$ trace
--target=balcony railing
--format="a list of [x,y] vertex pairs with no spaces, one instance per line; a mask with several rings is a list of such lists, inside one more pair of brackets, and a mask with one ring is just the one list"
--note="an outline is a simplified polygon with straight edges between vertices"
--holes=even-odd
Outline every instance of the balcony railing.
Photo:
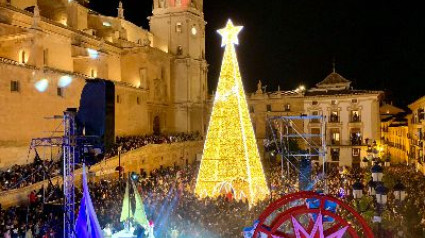
[[350,119],[350,123],[357,123],[361,122],[361,120],[360,116],[352,116]]
[[329,118],[329,122],[332,123],[339,123],[340,121],[339,116],[332,116]]

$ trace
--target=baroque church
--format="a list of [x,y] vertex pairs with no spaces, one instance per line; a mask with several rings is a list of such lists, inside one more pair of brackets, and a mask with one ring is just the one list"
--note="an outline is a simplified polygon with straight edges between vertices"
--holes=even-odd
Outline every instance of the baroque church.
[[15,158],[14,149],[23,146],[27,148],[31,138],[50,136],[61,121],[48,119],[55,115],[61,115],[66,108],[79,106],[81,93],[87,80],[98,78],[112,81],[115,86],[115,136],[173,132],[198,132],[203,134],[206,126],[207,74],[207,63],[205,59],[205,25],[202,0],[154,0],[153,15],[149,17],[150,31],[139,27],[125,19],[125,6],[119,2],[116,16],[105,16],[87,8],[84,0],[0,0],[0,151]]

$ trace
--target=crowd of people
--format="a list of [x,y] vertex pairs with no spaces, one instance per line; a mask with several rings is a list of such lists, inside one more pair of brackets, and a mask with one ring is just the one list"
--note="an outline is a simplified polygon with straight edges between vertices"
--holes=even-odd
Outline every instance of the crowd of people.
[[170,134],[156,135],[134,136],[120,137],[116,137],[116,141],[113,147],[106,153],[106,157],[112,157],[118,155],[118,152],[123,153],[142,147],[149,144],[155,144],[172,143],[188,141],[202,140],[201,135],[197,132],[193,133],[184,133]]
[[62,237],[62,225],[63,221],[62,216],[62,208],[61,201],[63,196],[61,188],[58,184],[57,186],[49,185],[44,192],[44,188],[38,191],[32,191],[29,195],[29,205],[15,206],[3,210],[0,204],[0,237],[5,238],[57,238]]
[[[270,198],[250,208],[244,201],[236,201],[225,191],[217,198],[199,199],[193,192],[199,163],[189,164],[183,167],[173,167],[161,168],[148,172],[143,172],[136,177],[126,175],[121,179],[102,177],[89,182],[89,187],[98,218],[102,228],[109,227],[115,232],[125,229],[120,221],[120,217],[125,186],[128,179],[132,179],[143,199],[147,218],[152,221],[155,227],[155,237],[225,237],[241,237],[243,228],[251,226],[268,204],[286,194],[296,192],[299,188],[295,186],[300,177],[299,172],[291,166],[282,168],[276,161],[265,170],[271,193]],[[62,203],[62,191],[59,185],[50,184],[46,189],[31,192],[28,198],[30,202],[28,206],[14,207],[4,210],[0,208],[0,233],[5,238],[62,238],[62,212],[60,204]],[[425,233],[425,203],[423,199],[425,191],[425,181],[422,175],[410,167],[403,165],[394,165],[385,168],[384,183],[393,185],[395,180],[401,180],[406,186],[408,196],[402,207],[394,208],[394,198],[389,194],[388,211],[391,215],[399,217],[400,226],[382,224],[387,237],[394,237],[399,227],[410,227],[402,234],[411,234],[403,237],[422,237]],[[368,170],[356,169],[356,170],[340,167],[336,164],[331,164],[326,167],[326,174],[322,174],[322,167],[313,165],[311,173],[307,175],[311,179],[306,188],[316,191],[326,189],[328,194],[338,197],[347,202],[352,204],[352,185],[359,179],[366,183],[370,176]],[[148,138],[134,137],[129,140],[117,139],[118,144],[127,151],[149,143],[169,143],[181,140],[191,140],[197,137],[183,136],[172,139],[165,137]],[[77,191],[77,202],[82,194]],[[39,164],[40,160],[33,163]],[[46,163],[46,167],[52,166]]]
[[47,178],[56,176],[60,174],[60,165],[57,161],[49,160],[41,160],[37,153],[33,162],[29,164],[21,165],[15,165],[5,170],[0,170],[0,192],[8,190],[13,189],[21,188],[40,181],[47,179]]
[[[252,226],[253,222],[269,201],[266,201],[249,210],[248,204],[241,201],[235,201],[224,195],[215,199],[209,199],[201,200],[193,193],[196,179],[195,177],[197,166],[189,165],[184,168],[173,167],[156,169],[149,174],[141,175],[137,179],[136,183],[140,193],[143,198],[148,219],[153,221],[155,228],[155,237],[240,237],[242,229],[246,226]],[[102,227],[112,227],[113,233],[123,229],[123,225],[119,221],[122,207],[122,203],[116,202],[123,200],[125,180],[120,182],[103,180],[97,183],[93,183],[89,185],[91,191],[93,191],[93,197],[100,198],[94,201],[100,223]]]
[[[34,160],[32,163],[21,165],[13,165],[12,167],[5,169],[0,169],[0,192],[24,187],[40,181],[60,175],[61,171],[61,166],[62,164],[60,158],[45,160],[41,160],[37,152]],[[179,134],[155,135],[135,136],[121,137],[117,137],[114,146],[108,151],[107,151],[102,159],[110,158],[117,155],[120,147],[121,153],[123,153],[151,144],[174,143],[179,142],[199,140],[202,139],[199,133],[177,133]]]

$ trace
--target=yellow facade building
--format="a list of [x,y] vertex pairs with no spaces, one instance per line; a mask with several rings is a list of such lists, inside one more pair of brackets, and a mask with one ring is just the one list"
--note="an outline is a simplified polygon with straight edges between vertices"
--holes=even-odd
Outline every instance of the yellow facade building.
[[410,104],[409,108],[412,112],[408,117],[408,126],[410,145],[410,160],[416,164],[418,170],[419,170],[425,174],[425,165],[424,167],[425,159],[424,152],[425,148],[424,144],[425,138],[424,139],[425,127],[425,96]]
[[[298,116],[302,114],[309,115],[323,115],[326,119],[326,144],[328,148],[326,152],[326,161],[332,163],[342,166],[348,166],[359,165],[361,158],[368,156],[366,152],[367,148],[366,140],[370,143],[375,140],[380,142],[380,127],[379,106],[383,91],[358,90],[351,87],[351,82],[339,74],[335,70],[314,87],[308,90],[280,91],[268,93],[262,91],[261,83],[259,83],[257,91],[249,97],[249,106],[253,123],[259,143],[262,143],[264,139],[268,138],[269,125],[266,119],[272,116]],[[308,134],[321,134],[322,124],[315,120],[299,122],[298,128],[304,128],[304,132]]]

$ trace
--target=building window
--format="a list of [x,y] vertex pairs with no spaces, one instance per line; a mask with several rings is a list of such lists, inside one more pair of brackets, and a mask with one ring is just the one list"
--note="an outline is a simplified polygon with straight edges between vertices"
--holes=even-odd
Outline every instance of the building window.
[[139,71],[140,85],[139,87],[144,89],[148,89],[147,84],[147,69],[145,68],[140,68]]
[[97,77],[97,73],[95,69],[91,69],[90,72],[90,77],[93,78]]
[[351,138],[350,136],[351,144],[354,145],[361,145],[362,143],[362,137],[361,130],[359,128],[355,128],[351,130]]
[[284,111],[288,111],[287,112],[291,110],[291,105],[288,103],[286,104],[284,109],[286,110]]
[[116,98],[117,103],[120,104],[122,101],[121,97],[119,96],[121,95],[117,95]]
[[339,112],[337,111],[332,111],[330,115],[329,122],[334,123],[338,123],[339,121]]
[[191,29],[191,32],[193,36],[196,36],[198,31],[197,30],[196,25],[193,25]]
[[314,144],[312,145],[320,145],[322,144],[321,139],[321,129],[319,128],[311,128],[310,132],[311,132],[312,135],[314,135],[311,140]]
[[351,122],[360,122],[360,114],[358,110],[355,110],[351,111]]
[[318,105],[318,101],[314,101],[313,100],[312,105]]
[[43,63],[44,65],[48,65],[48,49],[44,49],[43,52]]
[[182,32],[182,23],[181,22],[177,22],[176,25],[176,32]]
[[340,152],[339,148],[332,148],[331,151],[331,157],[332,161],[339,161],[340,157]]
[[62,97],[64,97],[64,88],[58,87],[57,88],[57,96]]
[[268,112],[272,111],[272,108],[270,104],[269,104],[267,105],[266,106],[267,113]]
[[183,55],[183,48],[180,44],[177,48],[177,55]]
[[138,96],[136,99],[137,105],[140,105],[140,98]]
[[[318,118],[314,118],[309,122],[314,123],[320,123],[319,119]],[[312,114],[312,116],[319,116],[319,112],[317,111],[313,111]]]
[[250,113],[254,113],[254,106],[251,105],[249,108]]
[[352,152],[353,163],[360,163],[360,148],[354,148],[353,147]]
[[419,121],[421,121],[425,119],[425,111],[422,107],[421,109],[418,109],[418,117]]
[[19,92],[20,90],[20,86],[19,81],[11,81],[11,89],[10,87],[11,92]]
[[332,100],[331,103],[331,105],[335,105],[333,106],[337,105],[337,100]]
[[27,63],[28,59],[28,56],[26,51],[25,50],[21,50],[19,54],[19,62],[23,64]]
[[354,104],[358,103],[358,99],[352,99],[352,103]]
[[331,144],[334,145],[340,145],[340,133],[339,129],[331,129],[330,133],[331,135]]

